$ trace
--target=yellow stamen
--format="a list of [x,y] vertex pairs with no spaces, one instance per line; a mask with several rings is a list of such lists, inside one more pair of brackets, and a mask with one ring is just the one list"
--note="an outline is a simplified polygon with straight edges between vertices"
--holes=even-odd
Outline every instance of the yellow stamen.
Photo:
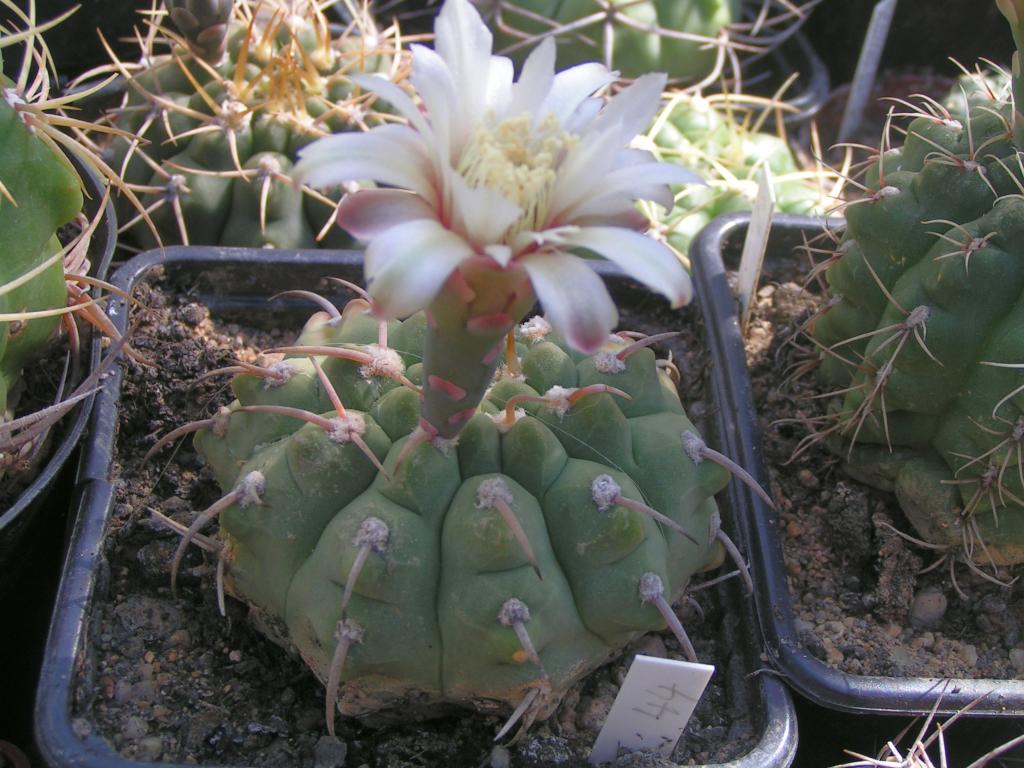
[[484,187],[497,191],[521,208],[521,216],[504,235],[507,240],[519,232],[537,230],[545,226],[558,165],[579,138],[564,131],[556,116],[550,115],[534,127],[533,116],[528,113],[507,118],[494,126],[484,124],[479,126],[467,145],[456,169],[474,189]]

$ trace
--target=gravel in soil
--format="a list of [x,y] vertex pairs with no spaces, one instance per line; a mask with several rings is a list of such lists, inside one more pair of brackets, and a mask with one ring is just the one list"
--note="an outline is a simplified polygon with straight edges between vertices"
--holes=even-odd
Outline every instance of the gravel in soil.
[[[813,418],[824,413],[827,403],[813,374],[790,378],[803,357],[791,340],[819,303],[819,298],[801,287],[803,276],[792,262],[769,263],[754,308],[747,341],[747,357],[773,496],[779,505],[786,570],[799,633],[808,650],[831,667],[852,674],[864,675],[1010,679],[1024,677],[1024,592],[1019,581],[1004,587],[981,578],[960,562],[952,575],[947,563],[927,572],[937,557],[896,532],[915,533],[892,495],[863,485],[843,474],[840,460],[821,445],[816,444],[791,461]],[[952,578],[966,596],[957,595]],[[1014,574],[1000,574],[1009,582]]]
[[[169,565],[179,538],[151,519],[153,509],[185,525],[221,494],[186,440],[143,466],[140,460],[158,436],[188,421],[203,418],[232,397],[223,377],[199,379],[204,372],[240,361],[261,362],[259,349],[281,344],[292,332],[245,327],[211,314],[185,289],[174,293],[160,282],[141,284],[137,296],[148,309],[133,339],[134,347],[160,364],[150,368],[129,363],[123,385],[114,472],[116,499],[105,547],[107,569],[101,576],[77,690],[75,726],[81,734],[100,734],[124,759],[304,768],[439,766],[582,766],[635,652],[680,657],[674,637],[653,635],[640,639],[622,659],[593,673],[566,701],[556,715],[514,746],[495,746],[492,741],[501,721],[460,711],[429,722],[375,729],[338,717],[338,740],[325,734],[322,687],[300,661],[259,635],[248,623],[243,605],[228,599],[226,618],[218,613],[213,584],[213,562],[192,546],[179,573],[177,598],[169,592]],[[649,754],[620,758],[622,766],[661,766],[726,762],[750,751],[760,732],[756,709],[732,695],[728,680],[744,674],[739,661],[719,638],[718,627],[736,618],[723,612],[714,595],[700,595],[705,616],[682,615],[700,657],[718,668],[671,762]],[[673,344],[689,393],[702,366],[693,356],[702,345],[690,335]],[[297,330],[294,319],[271,316],[264,319]],[[643,324],[628,316],[623,321],[635,328]]]

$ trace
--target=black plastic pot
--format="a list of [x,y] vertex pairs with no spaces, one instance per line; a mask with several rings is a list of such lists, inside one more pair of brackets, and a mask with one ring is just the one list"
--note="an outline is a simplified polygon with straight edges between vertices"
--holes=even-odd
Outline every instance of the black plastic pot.
[[[92,604],[103,597],[108,582],[104,543],[115,494],[110,481],[122,374],[117,368],[101,394],[93,414],[91,436],[79,471],[80,495],[79,510],[50,628],[35,710],[36,737],[40,751],[52,768],[155,768],[157,764],[128,761],[118,756],[105,740],[82,728],[74,708],[77,690],[90,684],[79,677],[89,666]],[[285,286],[315,288],[323,275],[358,277],[361,271],[360,253],[315,251],[303,252],[200,248],[169,248],[163,255],[153,251],[132,259],[117,272],[112,282],[128,291],[159,264],[169,278],[196,287],[195,298],[217,312],[244,310],[254,314],[268,311],[266,297]],[[727,682],[728,696],[733,710],[755,712],[757,744],[748,754],[728,765],[734,768],[786,768],[795,757],[797,734],[792,702],[785,687],[771,675],[755,674],[762,665],[756,635],[752,601],[740,595],[736,579],[716,587],[715,599],[730,610],[720,630],[721,647],[730,649],[731,656],[718,672]],[[615,269],[600,269],[618,299],[632,295],[641,299],[648,294]],[[282,305],[295,310],[295,328],[310,311],[306,302]],[[125,304],[119,301],[109,309],[118,326],[125,325]],[[215,290],[217,286],[231,285],[229,296]],[[282,303],[276,303],[273,311],[281,313]],[[733,517],[729,509],[724,509],[723,518]]]
[[[755,586],[755,604],[769,659],[795,691],[822,706],[850,712],[910,715],[927,713],[938,704],[938,712],[951,714],[984,695],[969,715],[1024,718],[1024,680],[905,678],[852,675],[831,668],[812,655],[799,638],[784,566],[783,551],[777,514],[743,486],[731,499],[744,550],[748,555]],[[751,471],[764,488],[769,486],[744,353],[735,300],[729,287],[723,262],[735,266],[750,219],[749,214],[735,214],[715,220],[699,234],[691,251],[696,288],[714,319],[709,321],[709,341],[718,359],[729,360],[729,367],[721,366],[712,373],[721,392],[720,437],[723,449]],[[795,258],[792,250],[803,243],[803,236],[822,232],[823,220],[779,215],[773,225],[766,262]]]
[[[89,397],[76,406],[50,433],[54,448],[49,458],[32,481],[9,508],[0,512],[0,571],[5,575],[0,581],[0,594],[15,583],[16,561],[26,559],[30,556],[29,538],[39,533],[45,522],[48,494],[62,469],[72,455],[86,427],[94,398]],[[117,225],[113,205],[109,200],[104,208],[104,218],[94,235],[89,247],[89,254],[93,267],[91,274],[102,279],[108,271],[117,239]],[[103,186],[93,172],[76,163],[89,191],[84,210],[91,217],[96,213],[103,196]],[[98,365],[101,353],[100,339],[96,337],[88,350],[88,359],[83,367],[86,375]]]

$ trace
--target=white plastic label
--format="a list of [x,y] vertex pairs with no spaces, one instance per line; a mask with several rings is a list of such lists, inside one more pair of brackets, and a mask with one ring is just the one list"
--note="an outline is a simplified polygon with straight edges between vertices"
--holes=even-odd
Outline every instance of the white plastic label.
[[714,671],[713,666],[654,657],[636,655],[592,750],[589,760],[591,764],[613,761],[622,749],[627,752],[644,750],[657,752],[666,757],[670,756]]
[[750,221],[742,253],[737,282],[737,291],[740,304],[741,330],[745,333],[750,310],[760,277],[764,256],[766,252],[774,212],[775,200],[772,175],[766,163],[761,170],[757,196],[754,202]]

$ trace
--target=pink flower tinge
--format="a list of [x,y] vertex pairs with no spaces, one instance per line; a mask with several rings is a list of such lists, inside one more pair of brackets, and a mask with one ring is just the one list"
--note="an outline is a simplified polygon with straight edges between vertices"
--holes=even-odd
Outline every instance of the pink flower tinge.
[[687,272],[669,248],[642,233],[648,222],[634,206],[639,198],[670,208],[674,200],[669,185],[700,182],[694,173],[675,165],[656,162],[650,153],[627,146],[647,126],[655,113],[666,78],[659,74],[647,74],[606,102],[592,95],[614,81],[616,75],[597,63],[580,65],[555,74],[555,42],[548,38],[532,52],[515,81],[511,59],[492,55],[492,36],[468,0],[447,0],[435,23],[435,49],[412,45],[413,68],[410,80],[419,97],[419,106],[404,90],[380,77],[365,74],[351,79],[390,103],[409,123],[384,125],[365,133],[344,133],[319,140],[302,149],[296,175],[308,184],[325,187],[355,180],[373,180],[384,187],[350,193],[341,204],[338,223],[367,244],[365,270],[370,294],[385,314],[404,318],[430,304],[455,269],[466,259],[483,256],[504,270],[518,264],[526,272],[552,326],[580,351],[593,352],[604,342],[617,321],[617,312],[601,280],[576,253],[605,257],[679,307],[692,297]]

